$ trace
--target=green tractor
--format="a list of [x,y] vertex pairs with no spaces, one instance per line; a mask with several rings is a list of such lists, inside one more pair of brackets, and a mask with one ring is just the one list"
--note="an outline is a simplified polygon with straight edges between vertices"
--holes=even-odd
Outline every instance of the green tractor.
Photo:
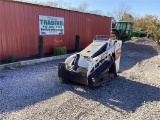
[[127,41],[131,39],[131,37],[146,37],[147,36],[147,32],[139,31],[133,31],[133,23],[132,22],[124,21],[119,21],[118,23],[117,21],[115,28],[112,28],[112,34],[114,34],[116,38],[122,40],[122,42],[123,42]]

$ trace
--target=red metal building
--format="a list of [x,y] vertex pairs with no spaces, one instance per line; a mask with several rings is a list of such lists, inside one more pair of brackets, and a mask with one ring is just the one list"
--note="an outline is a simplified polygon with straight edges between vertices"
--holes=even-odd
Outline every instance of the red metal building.
[[44,38],[44,53],[50,53],[52,52],[52,48],[56,46],[66,46],[68,51],[69,50],[73,50],[74,49],[75,41],[75,37],[76,35],[80,35],[80,48],[84,48],[85,47],[90,43],[91,43],[94,36],[97,35],[110,35],[111,27],[111,18],[109,17],[102,16],[91,14],[56,8],[45,6],[19,2],[4,1],[0,1],[0,60],[9,58],[8,57],[8,56],[13,55],[17,57],[17,58],[30,56],[37,55],[38,53],[38,38],[40,34],[39,31],[39,15],[51,16],[58,17],[63,17],[64,19],[64,35],[45,35]]

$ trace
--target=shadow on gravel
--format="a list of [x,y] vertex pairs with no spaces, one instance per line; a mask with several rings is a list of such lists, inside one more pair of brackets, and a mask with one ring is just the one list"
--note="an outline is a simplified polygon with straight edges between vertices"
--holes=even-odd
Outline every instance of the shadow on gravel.
[[100,103],[101,104],[114,110],[120,112],[123,110],[127,112],[133,112],[141,106],[143,105],[143,103],[156,101],[160,101],[160,88],[159,88],[145,84],[139,82],[133,81],[130,80],[120,76],[118,76],[117,79],[114,80],[109,82],[108,85],[103,86],[93,90],[88,88],[89,89],[85,88],[84,89],[85,92],[77,91],[79,90],[74,89],[73,92],[89,100],[91,99]]
[[[41,88],[37,91],[36,89],[32,88],[28,92],[32,92],[32,96],[22,95],[16,97],[0,99],[1,103],[0,104],[0,114],[12,112],[23,109],[30,106],[41,102],[56,96],[63,93],[67,91],[70,91],[83,98],[87,100],[92,100],[97,102],[113,110],[120,112],[124,111],[129,112],[133,112],[135,111],[146,102],[160,101],[160,88],[159,88],[145,84],[138,82],[132,81],[123,77],[119,76],[117,78],[109,82],[102,87],[100,87],[93,89],[87,88],[89,87],[82,86],[78,84],[70,82],[68,83],[60,82],[55,85],[57,86],[48,86],[47,88],[45,84],[39,86]],[[77,105],[82,105],[81,101],[78,101]],[[78,88],[82,89],[80,90],[76,89]],[[46,89],[41,89],[44,87]],[[50,84],[51,83],[46,83],[46,84]],[[90,103],[88,104],[92,104],[94,103]],[[89,109],[91,108],[87,108],[85,109]],[[57,101],[52,101],[55,102]],[[92,105],[87,105],[90,106]],[[95,108],[96,110],[96,105]]]
[[121,57],[120,70],[123,71],[127,70],[131,68],[136,64],[139,62],[144,61],[142,60],[148,59],[157,55],[158,55],[158,50],[160,53],[160,45],[159,47],[156,43],[152,42],[153,45],[152,46],[150,45],[137,44],[129,42],[127,42],[123,44],[122,49]]

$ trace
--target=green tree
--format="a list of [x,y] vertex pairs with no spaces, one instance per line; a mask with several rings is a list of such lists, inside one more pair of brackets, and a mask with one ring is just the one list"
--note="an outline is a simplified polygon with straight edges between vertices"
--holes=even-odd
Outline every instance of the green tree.
[[143,17],[135,18],[134,21],[134,27],[133,25],[134,30],[137,30],[146,31],[148,35],[153,34],[153,40],[158,41],[160,38],[160,21],[157,16],[150,15],[146,15]]

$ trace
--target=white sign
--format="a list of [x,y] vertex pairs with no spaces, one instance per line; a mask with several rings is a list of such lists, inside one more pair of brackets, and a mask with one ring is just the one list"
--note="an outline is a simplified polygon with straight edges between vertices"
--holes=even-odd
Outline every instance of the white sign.
[[60,35],[64,34],[64,18],[60,17],[46,16],[39,15],[39,25],[40,35],[58,35],[62,34]]

